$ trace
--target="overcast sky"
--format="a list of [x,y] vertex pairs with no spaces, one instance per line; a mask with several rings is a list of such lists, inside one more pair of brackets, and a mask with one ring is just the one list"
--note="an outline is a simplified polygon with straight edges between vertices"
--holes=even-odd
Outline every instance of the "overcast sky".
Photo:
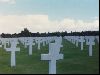
[[99,0],[0,0],[0,34],[3,33],[19,33],[23,28],[27,28],[32,32],[47,32],[64,31],[68,31],[66,32],[75,31],[82,31],[95,30],[99,30]]

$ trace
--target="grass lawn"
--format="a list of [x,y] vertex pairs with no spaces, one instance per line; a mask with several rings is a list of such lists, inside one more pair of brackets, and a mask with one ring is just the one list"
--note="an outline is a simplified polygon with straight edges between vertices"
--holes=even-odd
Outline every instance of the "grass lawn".
[[[61,52],[59,52],[64,54],[64,59],[62,60],[58,60],[57,63],[57,74],[99,74],[99,45],[96,41],[96,45],[93,46],[93,56],[88,56],[88,45],[87,47],[84,43],[84,50],[82,51],[81,52],[80,47],[81,46],[77,47],[73,44],[67,41],[68,40],[63,40],[63,48],[61,48]],[[43,47],[42,45],[41,50],[39,50],[37,49],[37,45],[33,46],[33,53],[30,57],[28,54],[28,48],[24,48],[24,47],[21,43],[20,46],[21,50],[20,52],[16,52],[16,67],[11,67],[10,64],[10,57],[11,53],[10,52],[6,52],[3,48],[0,48],[0,74],[48,74],[48,71],[49,67],[48,69],[49,64],[48,61],[42,60],[41,59],[41,54],[48,54],[48,45],[47,45]]]

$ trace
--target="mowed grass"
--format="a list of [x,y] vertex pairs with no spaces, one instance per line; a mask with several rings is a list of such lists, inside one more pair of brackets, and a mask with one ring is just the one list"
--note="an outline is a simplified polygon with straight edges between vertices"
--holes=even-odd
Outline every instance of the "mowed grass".
[[[73,44],[67,41],[68,40],[63,40],[63,47],[61,49],[60,53],[64,54],[64,59],[60,60],[57,61],[57,74],[99,74],[99,45],[96,40],[96,44],[93,47],[93,56],[90,57],[88,54],[88,45],[87,47],[84,42],[84,50],[82,52],[80,49],[80,45],[79,43],[79,47],[77,47]],[[44,46],[43,47],[41,43],[41,49],[39,50],[37,49],[37,45],[33,46],[33,53],[30,57],[28,53],[28,48],[23,48],[25,47],[21,44],[19,45],[21,49],[21,50],[17,52],[16,53],[16,65],[15,67],[11,67],[10,64],[10,60],[11,52],[8,52],[6,51],[2,48],[0,48],[0,74],[48,74],[49,68],[49,62],[44,60],[41,60],[41,54],[48,54],[48,45]]]

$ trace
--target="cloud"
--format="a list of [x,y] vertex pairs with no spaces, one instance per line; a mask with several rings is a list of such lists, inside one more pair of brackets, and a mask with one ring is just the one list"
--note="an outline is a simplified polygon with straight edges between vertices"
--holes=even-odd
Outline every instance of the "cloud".
[[95,19],[91,21],[78,20],[70,19],[66,19],[62,20],[61,24],[63,25],[61,29],[62,30],[66,30],[66,29],[70,31],[70,30],[75,31],[89,31],[87,30],[91,31],[92,29],[92,31],[99,30],[99,19]]
[[0,0],[0,3],[4,3],[15,4],[16,2],[16,0]]
[[97,18],[91,21],[76,20],[74,19],[67,18],[60,20],[62,21],[55,20],[51,21],[48,16],[49,15],[0,15],[0,33],[18,33],[25,28],[27,28],[32,32],[48,32],[63,31],[69,31],[67,32],[74,31],[80,31],[95,30],[99,30],[99,19],[97,19]]

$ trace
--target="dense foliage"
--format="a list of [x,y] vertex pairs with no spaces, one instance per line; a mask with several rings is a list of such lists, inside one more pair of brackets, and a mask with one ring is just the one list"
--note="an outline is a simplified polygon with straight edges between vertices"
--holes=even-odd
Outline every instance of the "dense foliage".
[[95,36],[99,35],[99,31],[88,31],[76,32],[72,32],[72,31],[69,33],[66,32],[68,31],[62,32],[55,32],[49,33],[51,32],[45,33],[38,33],[40,32],[34,33],[30,32],[27,28],[24,28],[23,32],[22,30],[21,33],[15,34],[17,33],[11,34],[7,34],[3,33],[2,32],[1,37],[6,38],[20,37],[42,37],[55,36],[63,36],[61,37],[66,36]]

